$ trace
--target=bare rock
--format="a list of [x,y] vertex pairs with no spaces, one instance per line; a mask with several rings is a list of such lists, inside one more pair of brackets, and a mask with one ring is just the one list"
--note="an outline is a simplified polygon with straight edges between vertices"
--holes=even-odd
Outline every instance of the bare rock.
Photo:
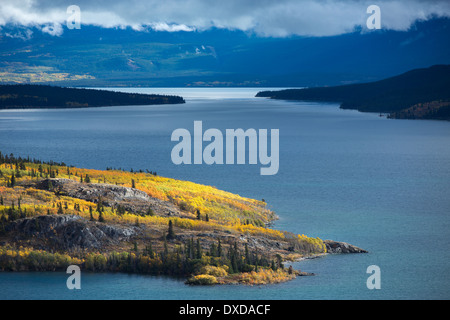
[[59,195],[63,195],[96,203],[100,200],[104,206],[111,207],[116,207],[121,206],[127,211],[139,214],[144,214],[150,208],[159,215],[166,216],[183,216],[186,214],[181,212],[179,208],[170,202],[151,197],[146,193],[137,189],[109,184],[85,183],[81,183],[73,180],[57,178],[58,179],[46,179],[39,182],[37,187],[41,189],[52,191]]
[[16,241],[38,238],[43,239],[54,248],[64,250],[69,250],[77,248],[86,249],[101,249],[108,245],[118,244],[122,241],[129,241],[136,233],[135,228],[129,226],[125,227],[89,221],[79,216],[73,215],[45,215],[22,219],[12,222],[7,225],[6,231],[12,233],[13,237]]
[[341,242],[330,240],[324,240],[327,250],[328,253],[367,253],[368,251],[347,243],[345,242]]

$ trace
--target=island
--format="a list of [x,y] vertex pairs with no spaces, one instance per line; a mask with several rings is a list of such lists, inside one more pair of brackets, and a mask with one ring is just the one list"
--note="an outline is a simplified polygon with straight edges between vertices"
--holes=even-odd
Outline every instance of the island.
[[46,162],[34,159],[5,155],[0,152],[0,271],[65,271],[69,265],[79,265],[82,271],[101,272],[122,272],[185,277],[187,284],[196,285],[229,284],[264,284],[281,282],[312,274],[286,266],[286,262],[319,256],[329,253],[363,253],[367,251],[348,244],[274,229],[268,226],[279,217],[261,200],[250,199],[209,186],[163,177],[148,169],[129,171],[111,168],[104,170],[83,169],[52,161]]
[[328,102],[338,102],[342,109],[353,109],[362,112],[372,112],[386,114],[391,118],[402,119],[423,119],[450,120],[450,65],[437,65],[427,68],[412,70],[397,76],[375,82],[347,85],[298,89],[291,89],[276,91],[263,91],[258,93],[256,97],[266,97],[274,99],[309,101]]
[[145,105],[176,104],[181,104],[186,102],[182,97],[176,96],[149,94],[144,94],[117,92],[105,90],[78,88],[71,88],[43,85],[17,84],[15,85],[0,85],[0,109],[38,109],[47,108],[52,109],[75,108],[101,107],[110,106]]

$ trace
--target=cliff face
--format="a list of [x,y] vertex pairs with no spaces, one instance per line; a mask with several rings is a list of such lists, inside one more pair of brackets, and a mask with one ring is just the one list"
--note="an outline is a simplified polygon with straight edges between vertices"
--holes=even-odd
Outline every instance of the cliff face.
[[34,241],[36,246],[40,249],[46,249],[67,251],[71,251],[75,249],[84,249],[97,250],[104,249],[112,245],[117,245],[123,241],[128,241],[138,233],[136,227],[115,225],[91,222],[79,216],[73,215],[52,215],[48,216],[38,216],[31,218],[22,219],[9,223],[6,227],[6,232],[8,232],[13,242],[25,242]]

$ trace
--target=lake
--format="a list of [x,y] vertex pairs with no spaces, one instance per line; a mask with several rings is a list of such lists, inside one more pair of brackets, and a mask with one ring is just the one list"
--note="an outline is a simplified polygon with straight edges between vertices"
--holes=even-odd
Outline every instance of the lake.
[[[323,258],[295,262],[294,267],[316,273],[315,277],[301,277],[286,283],[261,287],[230,286],[194,287],[184,285],[183,281],[172,278],[122,274],[82,274],[81,290],[71,291],[66,288],[67,275],[63,273],[0,273],[0,299],[450,299],[450,195],[450,122],[393,120],[374,114],[339,109],[338,104],[279,101],[253,97],[258,92],[269,88],[120,88],[115,91],[174,94],[183,96],[187,103],[180,105],[136,106],[54,110],[0,110],[0,150],[4,153],[57,161],[80,167],[102,169],[108,167],[156,171],[159,175],[206,184],[251,198],[264,199],[280,218],[275,223],[274,228],[321,238],[347,242],[368,250],[368,254],[346,255],[329,255]],[[174,165],[171,160],[171,151],[176,143],[170,140],[174,129],[184,128],[192,132],[196,120],[203,122],[203,129],[216,128],[223,132],[227,129],[280,129],[279,171],[276,175],[260,176],[260,165]],[[375,264],[381,269],[381,290],[368,290],[366,268]]]

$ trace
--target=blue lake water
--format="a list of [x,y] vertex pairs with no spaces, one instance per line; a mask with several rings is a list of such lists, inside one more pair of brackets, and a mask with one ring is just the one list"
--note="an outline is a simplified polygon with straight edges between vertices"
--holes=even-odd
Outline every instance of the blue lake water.
[[[178,94],[186,98],[187,103],[182,105],[117,107],[59,110],[18,110],[0,111],[0,150],[5,153],[58,161],[81,167],[100,169],[115,167],[152,170],[163,176],[194,181],[257,199],[265,199],[280,218],[275,224],[275,228],[322,238],[348,242],[368,250],[368,255],[334,255],[295,263],[295,267],[317,274],[313,277],[301,277],[291,282],[261,287],[221,286],[196,288],[184,285],[183,281],[169,278],[121,274],[82,274],[82,290],[72,292],[66,288],[67,275],[63,273],[0,273],[0,299],[307,299],[450,299],[450,122],[390,120],[378,115],[339,109],[337,104],[276,101],[252,97],[261,89],[175,88],[165,89],[127,88],[120,91]],[[203,120],[203,128],[232,129],[280,129],[280,167],[277,176],[260,176],[260,165],[173,165],[170,155],[175,142],[171,142],[171,132],[178,128],[185,128],[192,132],[195,120]],[[381,269],[381,290],[368,290],[366,268],[375,264]]]

